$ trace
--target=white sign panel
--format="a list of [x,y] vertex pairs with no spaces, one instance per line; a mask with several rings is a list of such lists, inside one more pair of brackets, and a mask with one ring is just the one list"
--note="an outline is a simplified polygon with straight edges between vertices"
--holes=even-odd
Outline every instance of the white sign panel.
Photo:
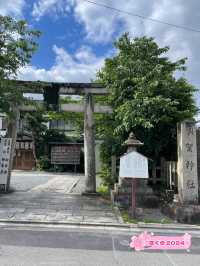
[[120,158],[120,168],[119,177],[124,178],[147,178],[149,177],[148,170],[148,160],[146,157],[135,151],[126,154]]
[[11,153],[11,149],[12,139],[10,138],[0,138],[0,185],[4,184],[5,185],[6,185],[8,176],[9,169],[10,157]]

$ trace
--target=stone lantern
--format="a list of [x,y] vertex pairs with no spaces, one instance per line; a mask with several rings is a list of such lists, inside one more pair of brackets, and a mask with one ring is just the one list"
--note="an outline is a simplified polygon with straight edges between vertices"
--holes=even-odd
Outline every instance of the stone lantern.
[[[152,201],[156,203],[157,199],[154,194],[152,188],[147,185],[147,179],[144,179],[140,178],[142,179],[137,179],[137,189],[136,186],[136,178],[132,184],[132,190],[137,190],[135,191],[136,195],[136,199],[138,205],[139,202],[139,206],[143,206],[148,205],[147,202],[149,203],[153,202]],[[133,152],[133,151],[137,152],[137,148],[145,144],[143,143],[136,138],[133,132],[132,131],[129,135],[128,139],[125,141],[124,145],[127,146],[127,153]],[[131,213],[133,216],[136,214],[133,215],[133,211],[131,209]],[[122,184],[122,180],[120,183]],[[128,185],[131,186],[131,184]]]
[[126,147],[127,145],[127,153],[134,151],[137,151],[137,147],[144,145],[145,144],[141,142],[137,139],[136,138],[133,132],[132,131],[129,135],[129,137],[125,142]]
[[[127,153],[134,152],[132,151],[137,151],[137,149],[140,145],[141,146],[145,144],[143,143],[136,138],[134,133],[132,131],[129,135],[128,139],[125,141],[124,145],[127,146]],[[147,180],[145,179],[141,179],[137,181],[138,185],[138,189],[139,191],[140,187],[144,188],[144,186],[147,190]]]

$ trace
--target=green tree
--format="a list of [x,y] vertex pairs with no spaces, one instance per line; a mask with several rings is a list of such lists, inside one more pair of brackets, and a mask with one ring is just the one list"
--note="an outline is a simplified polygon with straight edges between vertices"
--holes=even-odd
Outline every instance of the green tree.
[[33,153],[34,151],[34,156],[36,160],[40,158],[39,157],[45,154],[45,147],[44,140],[47,129],[46,123],[48,122],[46,118],[43,116],[44,110],[42,110],[38,109],[37,111],[30,113],[25,113],[24,118],[25,122],[26,120],[25,130],[31,133],[33,142],[34,143],[33,147],[34,147]]
[[29,63],[31,59],[33,54],[37,50],[37,45],[35,39],[40,36],[40,32],[32,29],[28,26],[27,22],[23,20],[17,21],[11,17],[5,16],[0,16],[0,111],[3,112],[9,113],[12,107],[18,105],[23,99],[23,97],[19,90],[16,90],[16,87],[14,81],[11,82],[10,79],[16,78],[19,68],[24,66]]
[[[103,83],[109,89],[109,96],[102,99],[113,107],[114,113],[112,118],[113,122],[109,124],[110,129],[108,134],[104,132],[105,143],[111,138],[113,139],[112,143],[117,147],[127,139],[129,133],[133,130],[136,135],[145,145],[141,148],[144,154],[157,161],[162,156],[168,159],[176,159],[176,123],[186,119],[191,119],[196,114],[197,110],[193,97],[195,90],[193,86],[189,84],[185,78],[176,78],[176,71],[186,71],[185,63],[186,57],[175,62],[171,62],[166,55],[169,50],[169,47],[160,48],[153,38],[142,37],[131,40],[127,33],[114,43],[117,50],[116,56],[105,60],[105,66],[98,72],[98,81]],[[110,154],[112,150],[103,146],[104,156]]]

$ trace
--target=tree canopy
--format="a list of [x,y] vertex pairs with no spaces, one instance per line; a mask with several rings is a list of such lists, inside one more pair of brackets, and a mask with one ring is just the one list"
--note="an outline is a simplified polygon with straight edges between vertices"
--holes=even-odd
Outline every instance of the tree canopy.
[[16,88],[14,82],[11,82],[10,79],[14,79],[17,77],[17,73],[20,67],[22,67],[29,63],[31,59],[33,54],[37,48],[37,42],[34,40],[40,36],[40,32],[36,30],[31,29],[28,25],[26,21],[22,20],[17,21],[11,17],[5,16],[0,16],[0,111],[10,113],[12,105],[17,105],[22,99],[22,95]]
[[[197,110],[193,96],[196,89],[183,77],[177,78],[175,73],[186,70],[186,57],[173,63],[167,56],[170,47],[160,48],[153,38],[144,37],[131,39],[127,33],[115,42],[116,54],[113,58],[106,59],[104,67],[98,72],[98,82],[102,82],[108,89],[110,93],[107,98],[100,99],[110,104],[114,110],[113,116],[110,120],[109,125],[110,131],[101,129],[101,132],[104,137],[104,143],[103,148],[104,154],[104,158],[108,158],[112,150],[108,144],[111,143],[115,147],[119,147],[127,138],[129,133],[133,131],[140,140],[144,142],[143,153],[156,161],[162,156],[171,159],[176,157],[176,124],[181,121],[192,118],[196,114]],[[100,124],[105,124],[107,118],[103,117],[105,121]]]

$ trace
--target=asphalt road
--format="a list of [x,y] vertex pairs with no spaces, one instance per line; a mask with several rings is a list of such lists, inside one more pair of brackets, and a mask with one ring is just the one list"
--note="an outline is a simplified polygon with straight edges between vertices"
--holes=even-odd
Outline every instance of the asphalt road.
[[41,266],[69,266],[113,266],[117,265],[124,266],[134,265],[143,266],[169,266],[173,265],[182,266],[200,266],[200,234],[192,238],[192,246],[190,252],[184,251],[143,251],[137,252],[130,249],[129,244],[131,236],[138,233],[122,231],[84,229],[76,228],[46,228],[13,226],[9,227],[4,225],[0,227],[0,265],[3,266]]

